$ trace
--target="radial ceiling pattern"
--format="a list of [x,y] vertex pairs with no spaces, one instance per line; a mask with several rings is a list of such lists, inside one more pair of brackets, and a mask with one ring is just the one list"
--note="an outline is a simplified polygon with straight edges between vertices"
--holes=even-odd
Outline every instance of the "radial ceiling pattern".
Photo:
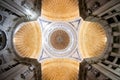
[[61,30],[56,30],[58,31],[53,32],[50,38],[50,41],[52,45],[54,48],[59,50],[64,49],[68,46],[70,39],[69,41],[69,36],[65,31]]
[[[106,35],[104,29],[102,29],[102,26],[96,23],[90,22],[82,21],[82,24],[80,29],[79,30],[79,35],[78,33],[79,39],[78,38],[79,44],[79,51],[80,51],[83,58],[93,57],[99,55],[104,51],[106,44]],[[14,42],[16,49],[20,54],[20,55],[28,57],[32,56],[35,57],[36,55],[36,58],[38,53],[41,49],[41,34],[39,26],[40,25],[36,22],[30,22],[28,23],[27,23],[19,29],[19,30],[16,34],[14,38]],[[74,20],[74,18],[78,18],[78,4],[77,0],[43,0],[42,11],[42,16],[46,16],[48,20],[50,19],[62,21],[65,20]],[[63,41],[61,43],[64,42],[63,44],[67,46],[67,45],[69,42],[69,36],[66,36],[64,35],[65,33],[61,35],[62,37],[62,38],[58,37],[57,34],[59,34],[58,31],[53,35],[52,36],[51,41],[53,46],[56,48],[62,48],[63,45],[56,42],[55,42],[57,38],[59,43],[62,39]],[[65,36],[64,40],[63,40],[63,36],[64,38]],[[40,37],[37,37],[38,36]]]
[[42,78],[44,80],[78,80],[78,74],[79,66],[79,62],[74,61],[69,59],[52,59],[48,60],[43,63],[42,64],[43,68],[42,66],[42,72],[43,70],[42,75],[43,75]]
[[[77,37],[76,33],[78,32],[75,27],[77,26],[73,26],[72,23],[73,22],[59,22],[61,21],[57,22],[52,22],[51,20],[51,22],[46,20],[45,22],[44,19],[39,18],[38,21],[39,21],[42,28],[42,32],[43,36],[42,34],[43,43],[42,41],[43,45],[42,50],[39,60],[41,61],[47,58],[60,57],[69,57],[69,59],[71,55],[72,58],[73,54],[72,57],[71,54],[72,54],[76,51],[77,53],[78,49],[76,48],[77,46]],[[78,24],[80,23],[80,19],[76,21],[73,23],[78,23]],[[48,23],[50,24],[47,24]],[[77,57],[78,59],[78,56]],[[79,58],[80,60],[80,57]]]
[[104,50],[106,46],[106,40],[107,42],[106,38],[107,39],[105,31],[100,24],[93,22],[91,22],[83,21],[81,27],[80,26],[79,39],[79,47],[81,54],[82,52],[82,57],[85,58],[95,57],[103,53]]
[[28,22],[24,24],[19,28],[21,29],[18,29],[18,32],[17,30],[14,36],[14,40],[13,38],[15,48],[16,50],[20,55],[20,56],[25,57],[36,58],[37,59],[39,55],[41,47],[41,40],[42,42],[41,37],[42,39],[41,34],[41,30],[38,22],[36,21],[32,21],[34,22]]
[[48,19],[55,20],[72,20],[73,18],[73,20],[79,17],[78,1],[79,0],[43,0],[42,5],[42,16]]
[[[99,55],[104,51],[106,44],[106,35],[104,30],[101,25],[97,23],[91,22],[82,21],[82,25],[80,26],[78,36],[79,36],[78,41],[79,42],[78,46],[80,53],[82,56],[82,58],[87,58],[94,57]],[[36,59],[38,58],[40,54],[40,50],[42,49],[41,44],[42,44],[42,38],[46,38],[45,37],[47,33],[49,33],[50,30],[52,30],[52,26],[54,27],[54,25],[51,26],[50,27],[47,31],[43,37],[40,35],[44,32],[41,32],[38,22],[34,21],[36,22],[32,22],[26,23],[15,33],[14,39],[14,43],[16,50],[21,56],[25,57],[36,58]],[[43,0],[42,5],[42,12],[41,16],[43,19],[55,21],[66,21],[65,23],[67,23],[67,21],[74,21],[75,19],[79,18],[78,0]],[[60,59],[52,58],[54,59],[49,59],[42,62],[42,75],[43,80],[77,80],[78,76],[78,71],[79,61],[75,61],[71,59],[58,58]],[[68,37],[69,33],[67,35],[66,32],[60,30],[54,31],[52,32],[55,32],[51,35],[50,42],[52,42],[52,46],[57,49],[63,49],[68,45],[70,41],[69,40],[70,36],[69,35]],[[53,51],[49,50],[47,51],[51,51],[50,54]],[[47,27],[47,25],[43,26],[46,27]],[[58,25],[58,29],[60,28]],[[47,35],[47,39],[48,41],[48,37]],[[61,27],[64,28],[65,26]],[[67,29],[68,31],[70,30],[68,29]],[[42,45],[42,46],[46,46],[44,45]],[[69,32],[71,33],[73,32]],[[61,55],[60,53],[59,55]],[[42,28],[43,30],[43,27]]]

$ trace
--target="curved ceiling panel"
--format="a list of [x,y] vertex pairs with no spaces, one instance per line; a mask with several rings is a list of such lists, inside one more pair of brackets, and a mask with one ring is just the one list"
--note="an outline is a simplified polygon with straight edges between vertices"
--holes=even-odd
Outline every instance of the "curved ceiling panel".
[[42,16],[48,19],[55,20],[64,20],[77,19],[75,18],[79,17],[78,1],[79,0],[43,0],[42,5]]
[[69,39],[69,35],[67,34],[68,33],[63,30],[57,30],[53,32],[50,38],[50,41],[52,45],[55,49],[61,50],[66,48],[68,45],[70,41]]
[[103,53],[104,50],[106,46],[106,43],[107,39],[105,31],[100,24],[94,22],[90,22],[84,21],[83,22],[80,29],[79,36],[79,47],[81,54],[82,52],[82,57],[84,58],[95,57]]
[[78,73],[79,69],[78,71],[79,67],[79,62],[73,61],[75,60],[65,59],[49,59],[51,60],[44,61],[42,64],[42,76],[43,74],[42,79],[45,80],[77,80],[78,78]]
[[14,40],[13,38],[15,48],[16,50],[20,55],[20,56],[24,57],[35,58],[37,59],[39,56],[39,55],[41,48],[41,39],[42,41],[41,36],[41,30],[38,22],[37,21],[33,21],[31,22],[27,22],[20,27],[21,28],[17,30],[14,36]]

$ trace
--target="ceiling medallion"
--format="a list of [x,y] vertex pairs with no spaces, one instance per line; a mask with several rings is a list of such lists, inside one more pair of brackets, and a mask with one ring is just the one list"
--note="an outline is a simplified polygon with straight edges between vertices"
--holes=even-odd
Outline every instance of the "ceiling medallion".
[[41,54],[39,59],[40,61],[47,58],[57,58],[55,57],[59,58],[57,57],[62,58],[75,58],[80,60],[81,59],[78,51],[78,40],[77,40],[78,38],[77,33],[80,22],[80,19],[70,22],[66,22],[62,21],[58,22],[49,21],[39,18],[39,21],[42,28],[42,49],[41,53],[43,54]]
[[70,37],[67,32],[61,29],[59,29],[55,31],[50,35],[50,39],[49,40],[51,41],[49,41],[53,48],[57,49],[58,50],[62,50],[68,47],[68,45],[70,41]]

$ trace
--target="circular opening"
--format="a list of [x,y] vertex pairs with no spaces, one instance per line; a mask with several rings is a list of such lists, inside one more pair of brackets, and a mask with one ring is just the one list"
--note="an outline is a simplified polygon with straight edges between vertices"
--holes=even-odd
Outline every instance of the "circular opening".
[[55,49],[61,50],[66,48],[68,45],[70,41],[69,35],[67,34],[68,33],[63,30],[57,30],[53,32],[50,37],[50,41],[52,45]]

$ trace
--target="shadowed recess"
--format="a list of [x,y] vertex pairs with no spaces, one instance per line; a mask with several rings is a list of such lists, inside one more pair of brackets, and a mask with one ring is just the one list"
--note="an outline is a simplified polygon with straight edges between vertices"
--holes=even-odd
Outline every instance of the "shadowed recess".
[[13,41],[14,41],[14,45],[16,50],[19,54],[19,55],[23,57],[36,58],[37,59],[39,57],[41,48],[41,30],[38,22],[37,21],[33,21],[31,22],[27,22],[21,26],[21,28],[15,33]]
[[79,66],[79,62],[69,59],[51,59],[44,61],[42,64],[42,80],[78,80],[78,76]]

